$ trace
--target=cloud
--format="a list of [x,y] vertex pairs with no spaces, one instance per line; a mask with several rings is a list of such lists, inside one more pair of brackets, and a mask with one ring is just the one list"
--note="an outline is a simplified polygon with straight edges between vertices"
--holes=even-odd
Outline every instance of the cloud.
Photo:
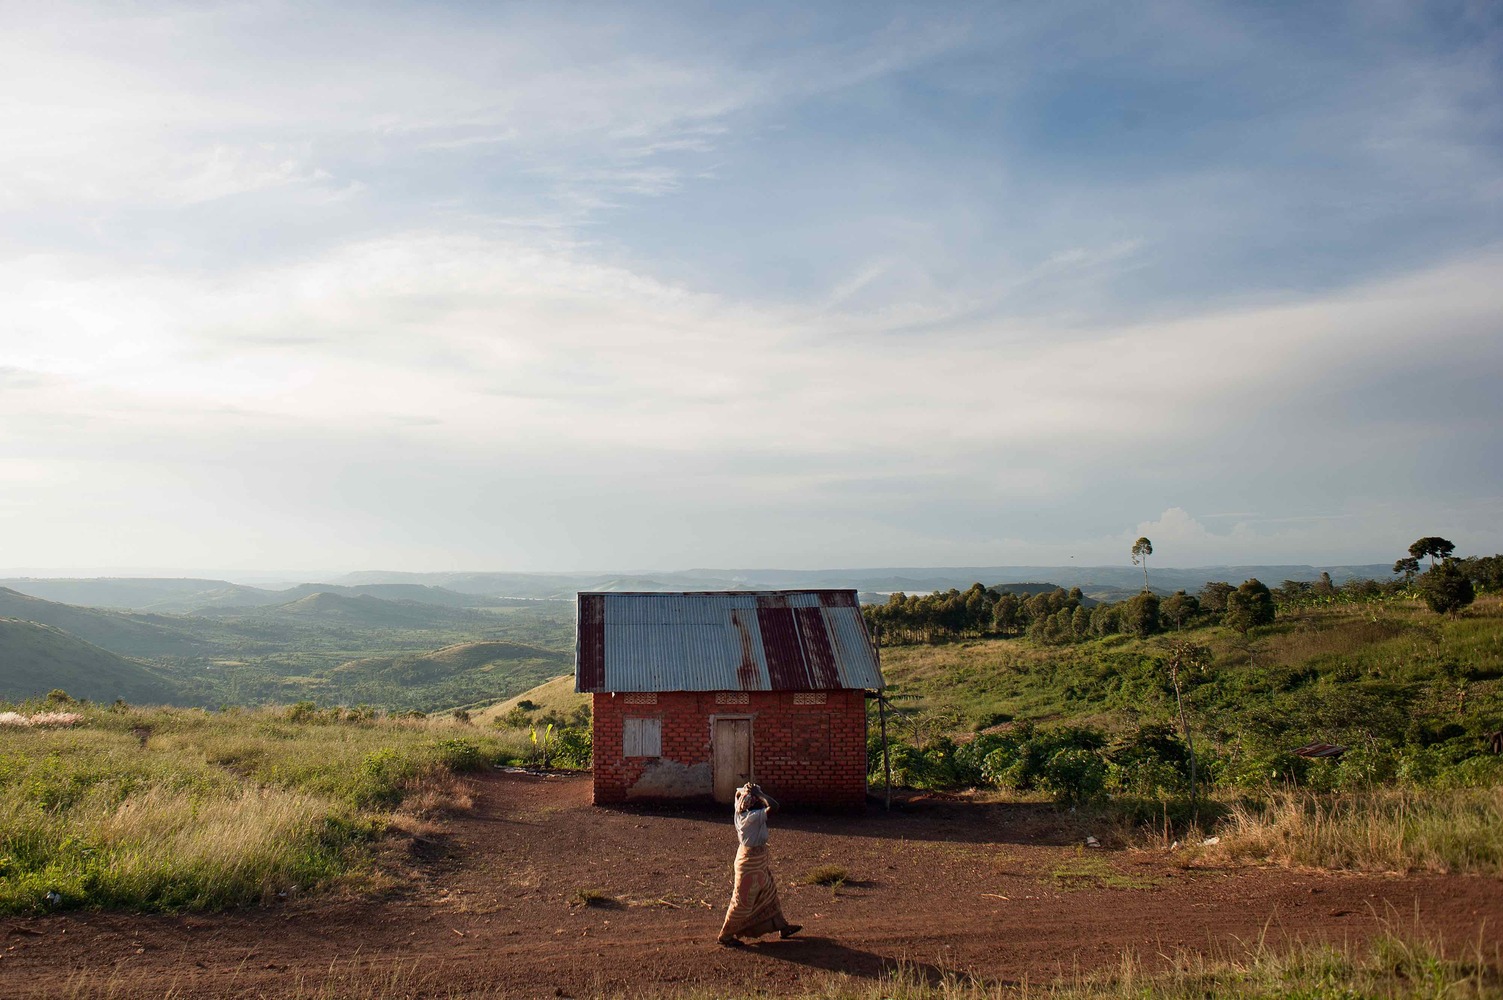
[[[1272,18],[1165,2],[1133,18],[1106,6],[956,12],[889,6],[698,13],[607,8],[341,8],[260,3],[134,9],[63,7],[11,17],[0,40],[11,97],[0,118],[0,457],[26,466],[27,563],[98,547],[131,564],[160,547],[175,564],[232,543],[245,561],[267,545],[329,565],[378,551],[421,568],[463,552],[472,565],[979,562],[1118,555],[1124,534],[1149,533],[1170,560],[1363,555],[1448,517],[1483,547],[1503,460],[1496,434],[1500,248],[1496,24],[1448,42],[1403,11],[1355,24],[1323,8]],[[261,526],[228,544],[237,522]]]

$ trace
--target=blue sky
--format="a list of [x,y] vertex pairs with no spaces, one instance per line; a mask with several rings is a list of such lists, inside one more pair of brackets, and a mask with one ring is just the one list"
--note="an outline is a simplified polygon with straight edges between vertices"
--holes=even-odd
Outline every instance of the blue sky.
[[0,447],[9,568],[531,569],[1113,563],[1145,532],[1160,564],[1389,561],[1419,535],[1445,534],[1467,553],[1503,550],[1503,402],[1503,17],[1497,4],[422,4],[11,4],[0,20]]

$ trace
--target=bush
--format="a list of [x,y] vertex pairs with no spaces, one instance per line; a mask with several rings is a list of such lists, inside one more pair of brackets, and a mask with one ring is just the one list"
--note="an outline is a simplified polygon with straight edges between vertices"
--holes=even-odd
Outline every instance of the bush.
[[1103,790],[1107,774],[1107,763],[1102,753],[1106,740],[1100,731],[1087,727],[1064,726],[1046,730],[1022,723],[996,738],[998,745],[983,758],[982,773],[985,780],[997,786],[1019,790],[1039,789],[1050,792],[1061,800],[1076,801],[1093,797]]
[[556,735],[553,753],[553,762],[560,767],[579,769],[588,769],[592,762],[592,730],[568,728],[561,731]]

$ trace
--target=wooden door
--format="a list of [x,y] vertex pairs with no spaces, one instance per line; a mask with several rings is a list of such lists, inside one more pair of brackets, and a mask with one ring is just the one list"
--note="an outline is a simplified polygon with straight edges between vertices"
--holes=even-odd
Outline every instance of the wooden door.
[[712,743],[714,779],[714,796],[717,802],[732,803],[737,788],[752,779],[751,720],[745,718],[715,719]]

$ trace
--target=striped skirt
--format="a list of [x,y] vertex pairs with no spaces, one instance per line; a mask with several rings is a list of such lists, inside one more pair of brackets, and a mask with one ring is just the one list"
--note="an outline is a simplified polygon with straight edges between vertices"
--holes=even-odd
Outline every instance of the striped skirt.
[[720,934],[720,938],[748,936],[754,937],[772,933],[789,925],[782,913],[773,876],[770,867],[768,848],[740,846],[734,866],[735,876],[732,898]]

